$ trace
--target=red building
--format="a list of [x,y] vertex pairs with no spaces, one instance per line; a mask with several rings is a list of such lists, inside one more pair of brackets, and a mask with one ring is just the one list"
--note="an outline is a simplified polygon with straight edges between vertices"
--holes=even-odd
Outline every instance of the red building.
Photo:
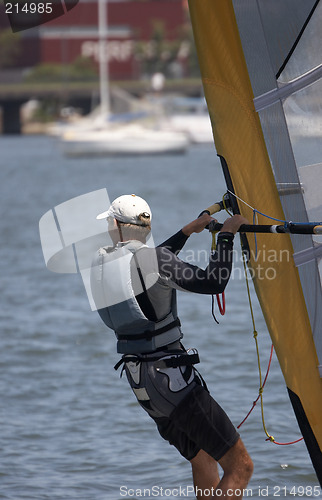
[[[189,51],[188,43],[182,39],[182,29],[186,21],[186,0],[107,0],[107,23],[108,27],[106,49],[111,79],[126,79],[137,78],[144,70],[142,60],[146,61],[154,57],[168,57],[167,45],[176,51],[175,58],[175,71],[180,72],[184,67],[184,63]],[[20,55],[20,64],[25,66],[43,63],[57,63],[68,64],[73,62],[80,56],[85,56],[98,63],[99,57],[98,10],[98,0],[80,0],[77,6],[62,16],[38,27],[21,32],[22,41],[25,48],[24,53]],[[155,54],[155,37],[157,25],[161,30],[165,49],[162,54]],[[179,41],[174,48],[174,41]],[[138,54],[139,49],[141,60]]]

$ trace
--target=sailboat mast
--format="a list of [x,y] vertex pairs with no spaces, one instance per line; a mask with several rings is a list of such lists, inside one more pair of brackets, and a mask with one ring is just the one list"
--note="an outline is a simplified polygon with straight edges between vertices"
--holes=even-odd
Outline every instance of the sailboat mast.
[[107,44],[107,24],[108,26],[107,17],[107,0],[98,0],[98,19],[99,41],[99,71],[100,81],[100,98],[101,112],[103,116],[107,116],[110,110],[109,87],[108,81],[109,77],[108,65]]

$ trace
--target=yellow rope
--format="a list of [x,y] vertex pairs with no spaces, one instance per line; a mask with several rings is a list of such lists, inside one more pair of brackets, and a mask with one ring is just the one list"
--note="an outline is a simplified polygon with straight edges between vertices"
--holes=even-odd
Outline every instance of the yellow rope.
[[224,194],[222,200],[225,211],[231,216],[234,214],[230,213],[226,205],[225,199],[225,195]]
[[212,232],[212,237],[211,252],[214,253],[216,249],[216,238],[217,232]]
[[[269,440],[273,442],[275,441],[274,437],[268,433],[265,422],[264,412],[263,393],[263,385],[262,378],[260,357],[258,339],[257,340],[258,334],[256,327],[254,313],[253,309],[247,272],[246,258],[244,252],[242,251],[243,258],[243,262],[246,284],[248,299],[250,310],[253,328],[253,334],[255,342],[256,348],[257,357],[259,374],[259,383],[260,381],[259,393],[261,404],[261,409],[262,423],[264,431]],[[212,232],[212,251],[214,251],[216,247],[216,234]],[[227,207],[225,202],[225,198],[223,195],[223,205],[226,212],[231,216],[232,216]]]
[[[214,231],[213,233],[212,231],[212,238],[211,251],[212,253],[215,252],[216,248],[216,238],[218,231]],[[224,194],[222,198],[223,206],[225,210],[228,214],[228,215],[232,216],[233,214],[230,213],[226,205],[225,199],[225,195]]]
[[[302,440],[303,438],[297,440],[289,443],[278,443],[272,435],[268,431],[266,427],[265,420],[264,412],[263,391],[264,390],[262,378],[261,366],[259,349],[258,338],[257,340],[258,334],[256,327],[255,320],[251,297],[249,285],[249,279],[247,273],[247,268],[246,257],[243,251],[242,251],[244,271],[248,298],[253,328],[253,336],[255,341],[257,357],[259,374],[259,381],[260,385],[259,390],[259,395],[261,403],[261,411],[262,423],[264,431],[267,437],[267,440],[276,444],[293,444],[297,442]],[[228,211],[225,201],[225,194],[222,200],[225,211],[231,216],[234,215]],[[213,243],[215,249],[216,247],[215,239],[213,234]],[[237,199],[238,199],[244,203],[246,203],[235,195]],[[256,214],[256,223],[257,221],[257,212]],[[255,210],[253,209],[253,210],[255,214]]]
[[274,442],[275,440],[273,436],[269,434],[266,427],[264,413],[263,392],[263,388],[261,368],[260,355],[259,351],[258,338],[257,340],[258,334],[256,327],[254,313],[252,303],[249,285],[249,281],[247,273],[247,268],[246,263],[245,256],[242,252],[243,256],[243,261],[245,276],[247,292],[253,328],[253,334],[255,342],[256,348],[257,357],[259,374],[259,383],[260,381],[259,393],[261,404],[261,409],[262,423],[264,431],[270,441]]

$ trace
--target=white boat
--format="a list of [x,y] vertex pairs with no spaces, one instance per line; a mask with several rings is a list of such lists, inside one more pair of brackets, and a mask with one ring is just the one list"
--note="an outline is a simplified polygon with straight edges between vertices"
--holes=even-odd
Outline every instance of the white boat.
[[107,54],[106,48],[107,38],[107,0],[98,0],[99,47],[100,51],[99,63],[100,85],[100,112],[95,119],[81,122],[80,126],[68,127],[62,134],[60,139],[63,153],[67,156],[119,155],[179,153],[184,153],[189,143],[187,136],[181,132],[164,130],[148,127],[141,123],[122,123],[119,116],[117,120],[113,120],[113,116],[110,111],[110,101]]
[[170,111],[166,115],[165,122],[165,126],[175,132],[181,132],[185,133],[190,143],[199,144],[213,143],[213,136],[210,118],[206,102],[204,98],[177,97],[171,99],[165,103],[165,107]]
[[138,124],[130,124],[114,128],[108,127],[99,130],[75,131],[70,131],[65,133],[62,139],[62,147],[64,155],[70,157],[120,155],[169,154],[180,154],[185,152],[189,143],[185,134],[170,131],[149,129]]
[[180,114],[169,117],[167,125],[171,127],[174,132],[184,132],[190,142],[196,144],[200,144],[213,143],[213,137],[209,115],[207,114],[183,114],[181,115]]
[[89,114],[83,117],[80,117],[72,121],[60,121],[53,123],[47,127],[47,135],[59,138],[63,138],[65,134],[71,132],[75,133],[89,131],[100,130],[112,126],[118,125],[120,126],[126,124],[134,123],[149,119],[147,112],[143,110],[117,114],[111,114],[109,113],[104,117],[101,111],[101,106],[98,107]]

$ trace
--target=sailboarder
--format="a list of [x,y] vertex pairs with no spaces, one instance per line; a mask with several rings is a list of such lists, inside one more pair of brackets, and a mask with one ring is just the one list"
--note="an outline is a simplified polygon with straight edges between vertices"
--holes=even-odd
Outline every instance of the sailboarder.
[[[196,349],[186,351],[181,343],[182,332],[176,306],[176,289],[203,294],[215,294],[223,292],[230,278],[234,235],[246,220],[241,215],[235,215],[225,221],[217,237],[217,249],[210,257],[209,266],[204,270],[179,259],[178,254],[192,233],[201,233],[214,219],[206,213],[189,223],[156,248],[147,247],[146,242],[151,230],[152,212],[146,201],[136,195],[123,195],[114,200],[107,211],[98,215],[97,219],[106,221],[114,246],[99,248],[94,257],[91,270],[91,288],[97,310],[104,323],[115,332],[117,340],[117,351],[123,356],[115,368],[124,367],[130,385],[139,403],[155,422],[161,436],[176,448],[191,464],[196,497],[200,499],[228,495],[236,499],[241,498],[243,489],[247,486],[253,470],[252,461],[237,431],[224,411],[211,396],[203,379],[194,366],[200,361]],[[222,467],[224,473],[220,480],[217,463]]]

